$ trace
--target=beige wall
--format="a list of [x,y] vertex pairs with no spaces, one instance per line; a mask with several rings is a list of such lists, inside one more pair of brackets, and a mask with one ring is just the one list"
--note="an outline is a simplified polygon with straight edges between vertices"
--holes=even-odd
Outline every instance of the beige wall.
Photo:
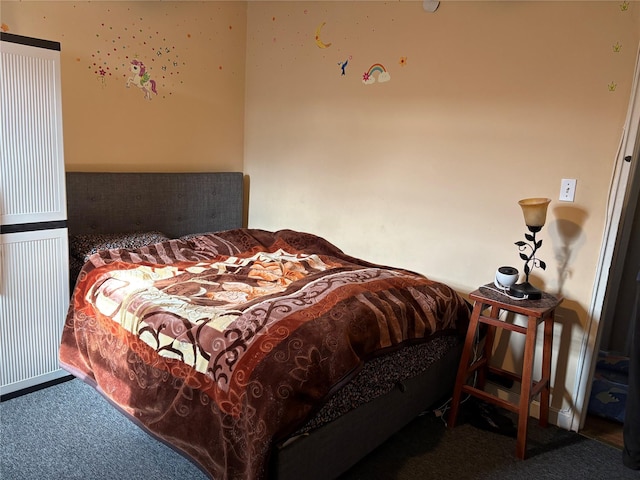
[[[561,422],[571,415],[580,345],[584,338],[603,229],[609,184],[628,104],[636,54],[640,40],[640,2],[471,2],[443,1],[435,14],[424,13],[421,1],[379,2],[19,2],[3,0],[0,13],[3,27],[13,33],[62,41],[65,151],[68,170],[161,171],[244,170],[250,181],[249,226],[268,229],[293,228],[321,234],[350,254],[415,270],[451,284],[465,294],[493,278],[496,267],[507,263],[523,269],[513,242],[522,239],[525,229],[517,200],[531,195],[553,198],[539,256],[548,263],[547,271],[534,271],[534,284],[566,296],[555,333],[553,407]],[[160,80],[163,64],[169,72],[151,101],[145,100],[139,89],[125,87],[131,54],[151,65],[152,76]],[[575,203],[557,202],[561,178],[578,179]],[[390,81],[363,85],[362,74],[379,63],[390,75]],[[514,340],[497,344],[507,352],[507,363],[517,363],[521,345]],[[95,62],[110,66],[111,76],[102,77],[95,69]],[[168,64],[158,60],[156,48],[170,48]],[[319,28],[319,41],[332,45],[320,49],[314,38]],[[340,64],[348,59],[343,77]]]
[[[11,33],[61,42],[63,113],[66,168],[72,171],[242,171],[246,33],[246,4],[242,2],[66,2],[19,2],[3,0],[0,12],[3,28]],[[143,91],[134,86],[126,89],[127,79],[133,75],[130,69],[132,59],[142,61],[156,84],[157,93],[151,93],[152,100],[146,100]]]
[[[252,2],[248,9],[247,81],[245,135],[245,171],[251,182],[249,225],[268,229],[293,228],[319,233],[356,256],[413,269],[449,283],[466,293],[491,280],[498,265],[509,264],[523,270],[514,242],[523,238],[525,227],[517,199],[542,195],[552,198],[540,256],[548,264],[546,271],[534,271],[534,284],[566,296],[555,331],[553,408],[562,424],[569,423],[581,345],[585,337],[603,231],[608,190],[627,109],[639,38],[640,3],[606,2],[443,2],[434,14],[424,13],[421,2]],[[575,203],[557,202],[562,177],[578,179]],[[362,74],[379,62],[391,76],[386,83],[362,84]],[[505,364],[519,363],[520,339],[512,339]],[[332,46],[322,49],[314,43],[315,31],[324,21],[319,38]],[[349,59],[344,77],[339,63]],[[505,338],[497,349],[507,350]]]

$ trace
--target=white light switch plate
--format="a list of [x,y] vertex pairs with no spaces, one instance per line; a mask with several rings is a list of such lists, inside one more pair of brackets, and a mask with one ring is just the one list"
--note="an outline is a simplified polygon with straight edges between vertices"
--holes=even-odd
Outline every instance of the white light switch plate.
[[562,179],[560,192],[559,199],[561,201],[569,202],[573,202],[575,197],[576,183],[577,183],[576,179]]

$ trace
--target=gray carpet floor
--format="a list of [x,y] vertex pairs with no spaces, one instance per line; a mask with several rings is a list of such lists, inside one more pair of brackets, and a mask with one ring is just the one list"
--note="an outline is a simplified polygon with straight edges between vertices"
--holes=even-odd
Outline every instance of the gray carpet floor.
[[[0,480],[85,479],[89,480],[178,479],[198,480],[207,478],[197,467],[165,445],[155,440],[121,415],[96,392],[79,380],[73,380],[0,403]],[[466,423],[448,431],[440,419],[423,414],[343,476],[341,480],[487,479],[640,480],[640,473],[622,466],[620,451],[613,447],[555,427],[540,429],[532,418],[528,444],[528,458],[523,461],[514,458],[515,439],[481,430]]]

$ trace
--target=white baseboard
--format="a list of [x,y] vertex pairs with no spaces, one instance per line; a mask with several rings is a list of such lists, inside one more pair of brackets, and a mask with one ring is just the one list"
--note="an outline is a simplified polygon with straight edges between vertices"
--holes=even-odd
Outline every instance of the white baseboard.
[[[550,406],[549,413],[549,423],[557,426],[565,430],[571,430],[573,416],[573,412],[569,409],[559,410]],[[518,406],[520,397],[519,393],[505,390],[487,381],[486,390],[487,392],[497,396],[502,399],[514,404]],[[533,399],[530,405],[530,416],[537,418],[539,418],[540,408],[539,400]]]

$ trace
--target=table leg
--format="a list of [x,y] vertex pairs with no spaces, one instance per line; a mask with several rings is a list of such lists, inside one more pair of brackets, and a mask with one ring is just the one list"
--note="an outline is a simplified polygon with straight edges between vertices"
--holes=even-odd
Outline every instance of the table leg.
[[518,415],[518,426],[516,446],[516,456],[521,459],[525,459],[528,420],[529,416],[530,397],[532,385],[532,377],[535,349],[538,320],[533,316],[529,316],[528,321],[524,353],[522,377]]
[[546,427],[548,424],[550,397],[551,365],[551,357],[553,338],[554,312],[552,311],[544,321],[544,337],[543,348],[542,371],[542,377],[541,381],[545,382],[540,393],[540,404],[539,425]]
[[[490,360],[492,355],[494,342],[496,333],[496,327],[488,324],[484,341],[483,355],[486,363],[482,367],[478,369],[478,374],[476,387],[482,390],[485,388],[486,384],[487,373],[489,368]],[[489,317],[493,319],[498,319],[500,314],[501,309],[497,306],[493,305],[490,310]]]
[[483,306],[482,302],[475,302],[473,310],[468,328],[457,374],[453,394],[448,422],[449,429],[455,426],[458,413],[462,388],[466,381],[468,374],[468,370],[471,354],[473,350],[478,323],[479,318],[481,314]]

